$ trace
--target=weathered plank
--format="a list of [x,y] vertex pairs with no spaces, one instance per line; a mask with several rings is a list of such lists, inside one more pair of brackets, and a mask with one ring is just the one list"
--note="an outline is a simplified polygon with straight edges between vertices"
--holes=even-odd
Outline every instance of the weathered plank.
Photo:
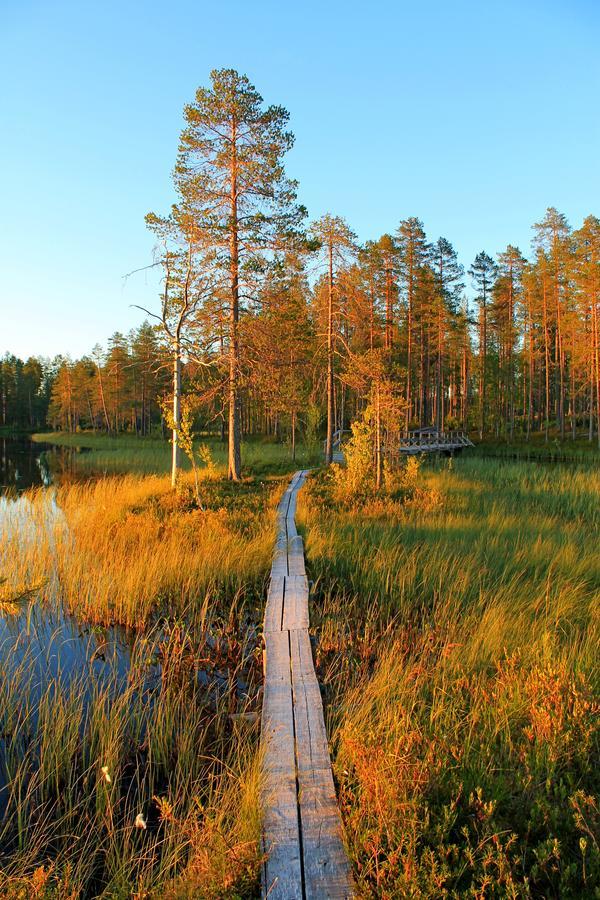
[[300,855],[301,851],[295,761],[295,742],[288,632],[271,632],[265,635],[266,665],[262,720],[262,741],[264,749],[264,775],[265,779],[263,798],[264,817],[263,832],[263,846],[266,857],[263,869],[263,892],[272,900],[303,900],[303,884]]
[[282,630],[282,625],[284,614],[284,600],[285,580],[286,576],[282,575],[275,575],[271,577],[267,597],[263,627],[265,633]]
[[285,588],[282,626],[284,630],[308,629],[309,625],[308,600],[309,592],[308,581],[305,575],[290,575],[285,578]]
[[288,541],[288,568],[289,574],[298,576],[305,575],[305,563],[303,547],[303,542],[301,536],[297,535]]
[[298,630],[290,633],[292,681],[300,821],[302,838],[304,889],[306,900],[318,900],[325,898],[344,900],[352,896],[350,868],[342,840],[342,823],[337,803],[323,713],[322,700],[314,668],[308,630]]

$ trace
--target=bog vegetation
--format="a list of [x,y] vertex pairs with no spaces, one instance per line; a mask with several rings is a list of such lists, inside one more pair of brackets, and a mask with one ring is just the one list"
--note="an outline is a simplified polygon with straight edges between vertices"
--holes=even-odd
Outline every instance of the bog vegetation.
[[349,846],[364,896],[398,897],[487,896],[595,897],[600,880],[598,751],[600,747],[600,709],[598,675],[600,569],[597,551],[600,481],[595,471],[554,468],[465,458],[452,464],[422,466],[414,460],[383,496],[375,496],[367,481],[358,490],[352,468],[327,473],[311,481],[300,503],[300,517],[307,535],[307,560],[317,588],[312,617],[317,616],[319,672],[326,687],[336,773]]
[[[279,481],[248,479],[233,492],[219,467],[201,477],[198,498],[191,477],[182,477],[174,494],[167,476],[106,477],[29,494],[4,516],[0,539],[2,614],[19,624],[2,632],[0,718],[3,738],[0,771],[1,828],[0,881],[3,896],[21,897],[34,890],[38,896],[127,896],[152,890],[163,896],[241,897],[255,892],[259,868],[259,771],[256,742],[262,665],[257,635],[271,551],[275,502],[280,491]],[[89,625],[69,640],[86,644],[81,672],[69,669],[68,639],[61,644],[60,624],[66,617]],[[126,661],[111,651],[120,633],[129,650]],[[60,623],[48,638],[48,621]]]

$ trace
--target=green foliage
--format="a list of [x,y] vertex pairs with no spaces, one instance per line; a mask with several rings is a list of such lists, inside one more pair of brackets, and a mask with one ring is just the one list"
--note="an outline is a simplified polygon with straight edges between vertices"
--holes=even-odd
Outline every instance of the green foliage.
[[352,436],[344,445],[345,466],[334,464],[332,468],[335,499],[339,502],[349,504],[365,499],[375,493],[375,481],[373,463],[373,451],[374,429],[367,414],[362,420],[355,421],[351,426]]
[[307,408],[305,420],[305,442],[308,449],[313,452],[320,450],[320,444],[319,431],[322,419],[322,414],[318,405],[314,403],[310,403]]

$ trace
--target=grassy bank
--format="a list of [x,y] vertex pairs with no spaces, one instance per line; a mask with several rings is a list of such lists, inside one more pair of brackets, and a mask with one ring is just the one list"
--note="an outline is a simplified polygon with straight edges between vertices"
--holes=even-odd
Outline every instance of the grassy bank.
[[79,674],[40,677],[40,661],[29,651],[14,668],[8,644],[3,646],[0,661],[0,722],[3,737],[0,773],[7,786],[0,794],[4,814],[0,826],[0,894],[6,898],[177,897],[200,896],[210,898],[254,896],[258,877],[259,794],[256,726],[238,714],[252,709],[256,701],[237,701],[234,675],[226,691],[211,677],[197,678],[201,656],[193,629],[178,626],[157,632],[134,645],[126,679],[114,664],[94,661],[91,653]]
[[[6,806],[0,829],[0,892],[2,896],[77,897],[255,897],[259,874],[259,813],[258,716],[262,675],[259,634],[265,585],[271,559],[275,505],[285,481],[254,478],[234,487],[216,472],[205,473],[196,499],[190,474],[183,477],[177,493],[171,491],[168,477],[135,475],[104,477],[24,494],[4,518],[0,535],[1,611],[23,623],[8,632],[0,649],[0,805]],[[82,631],[96,636],[79,668],[68,670],[71,637],[58,647],[54,638],[36,656],[32,620],[46,609],[75,616]],[[115,625],[125,626],[129,657],[118,665],[109,654]],[[58,658],[58,671],[47,663]]]
[[[75,453],[71,459],[77,471],[84,472],[165,474],[171,470],[171,444],[161,437],[139,437],[132,435],[120,435],[115,437],[87,432],[73,434],[57,432],[35,434],[32,440],[85,452]],[[291,449],[287,445],[261,439],[245,441],[242,448],[243,466],[246,475],[260,476],[291,473],[297,469],[309,467],[320,462],[320,448],[308,448],[301,444],[297,446],[296,461],[292,459]],[[199,437],[196,442],[197,447],[202,443],[208,448],[216,466],[221,470],[225,469],[227,461],[227,445],[214,437],[205,438]],[[182,467],[185,471],[190,469],[190,461],[183,456]]]
[[[37,523],[36,539],[25,543],[17,531],[5,536],[0,552],[5,559],[19,560],[10,573],[15,585],[39,585],[42,599],[52,602],[57,596],[68,610],[85,621],[106,625],[116,623],[131,627],[144,627],[159,615],[201,614],[203,609],[232,607],[237,597],[260,606],[272,549],[274,505],[280,483],[250,479],[237,487],[217,476],[201,480],[198,504],[189,476],[183,478],[178,492],[171,491],[168,477],[128,475],[60,485],[51,497],[42,489],[27,496],[29,521]],[[49,519],[52,507],[60,510],[60,516]]]
[[397,487],[396,496],[341,505],[327,476],[313,479],[300,502],[300,517],[307,535],[307,560],[316,585],[312,616],[319,636],[318,667],[326,689],[338,784],[348,841],[362,895],[370,897],[573,897],[596,896],[600,885],[598,752],[600,748],[598,671],[600,564],[597,552],[600,478],[595,472],[462,458],[449,467],[435,464]]

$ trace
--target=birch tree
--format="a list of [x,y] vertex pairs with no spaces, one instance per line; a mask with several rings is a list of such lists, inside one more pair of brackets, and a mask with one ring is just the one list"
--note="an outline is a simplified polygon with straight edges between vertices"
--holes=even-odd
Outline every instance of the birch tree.
[[171,483],[175,488],[180,465],[180,432],[182,409],[182,363],[185,354],[199,362],[208,364],[211,342],[201,348],[191,329],[198,312],[213,296],[214,286],[211,279],[206,273],[199,232],[194,219],[175,207],[171,216],[165,220],[151,213],[146,218],[147,224],[159,238],[162,252],[161,261],[164,267],[164,275],[160,314],[156,315],[148,310],[143,311],[159,321],[170,348],[172,364],[172,450]]

